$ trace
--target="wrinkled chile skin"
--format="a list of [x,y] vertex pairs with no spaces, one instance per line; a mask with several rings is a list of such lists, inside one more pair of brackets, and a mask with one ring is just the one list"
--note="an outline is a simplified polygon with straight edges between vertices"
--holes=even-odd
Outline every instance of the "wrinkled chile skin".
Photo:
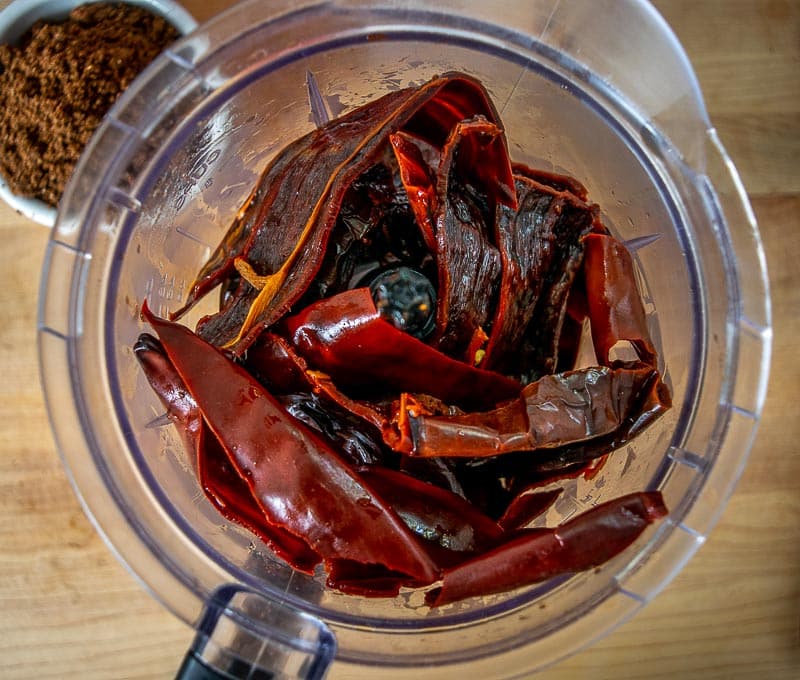
[[[223,515],[253,531],[292,566],[308,573],[323,560],[330,587],[360,596],[393,597],[403,586],[422,587],[444,580],[426,596],[432,606],[525,585],[558,574],[594,567],[621,552],[666,511],[659,492],[633,494],[604,504],[554,529],[524,529],[555,502],[562,489],[538,491],[538,487],[626,443],[670,407],[671,397],[658,372],[630,253],[608,233],[578,180],[512,163],[497,111],[480,82],[456,72],[382,97],[293,142],[268,166],[222,242],[198,276],[175,320],[220,282],[224,290],[219,312],[203,319],[195,332],[142,311],[161,339],[143,335],[136,348],[140,363],[192,456],[204,493]],[[361,276],[399,263],[425,274],[436,289],[435,330],[423,343],[381,318]],[[571,370],[586,317],[600,366]],[[632,344],[640,360],[626,364],[611,362],[611,348],[621,340]],[[358,442],[342,443],[360,424],[365,428]]]
[[[299,299],[321,266],[328,238],[334,226],[341,202],[350,184],[380,158],[391,134],[402,128],[436,146],[443,146],[452,128],[464,119],[477,113],[496,123],[499,117],[487,93],[478,81],[464,74],[455,73],[436,78],[422,86],[393,92],[340,118],[294,142],[268,167],[228,235],[193,283],[188,301],[172,318],[177,319],[232,271],[236,258],[246,258],[260,274],[276,274],[288,266],[280,286],[271,299],[258,302],[261,293],[244,282],[226,307],[202,321],[197,330],[202,337],[217,345],[235,342],[234,351],[240,355],[255,339],[260,331],[275,321]],[[494,178],[500,196],[512,206],[515,202],[513,181],[508,163]],[[248,318],[250,328],[241,328]]]
[[317,302],[286,320],[285,325],[294,347],[311,365],[329,374],[337,385],[363,387],[377,385],[395,392],[423,393],[466,408],[492,407],[498,403],[516,397],[522,388],[521,384],[500,374],[482,370],[453,359],[410,335],[399,330],[382,318],[376,309],[368,289],[360,287]]
[[665,516],[667,512],[660,492],[645,492],[631,494],[600,505],[553,529],[533,529],[510,534],[509,540],[492,550],[444,572],[442,586],[429,592],[426,600],[433,606],[438,606],[469,597],[505,591],[565,573],[582,571],[602,564],[621,552],[637,539],[650,523]]
[[144,304],[143,315],[156,331],[173,365],[197,403],[209,427],[220,442],[240,475],[244,478],[269,521],[302,538],[327,561],[341,559],[380,564],[403,573],[422,583],[431,583],[439,572],[399,518],[319,436],[286,414],[280,403],[246,372],[215,348],[184,327],[153,316]]
[[219,443],[203,420],[200,409],[166,354],[160,342],[148,334],[142,334],[134,347],[135,354],[149,383],[166,408],[168,416],[175,425],[202,489],[207,498],[224,517],[241,525],[263,540],[274,553],[300,571],[310,574],[321,559],[304,540],[270,523],[256,502],[243,478],[236,472]]

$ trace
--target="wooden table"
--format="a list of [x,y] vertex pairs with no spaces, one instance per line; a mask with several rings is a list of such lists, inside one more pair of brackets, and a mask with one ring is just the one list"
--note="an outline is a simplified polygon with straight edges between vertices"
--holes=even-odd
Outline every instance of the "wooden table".
[[[796,408],[800,378],[795,348],[800,332],[800,171],[800,2],[789,0],[660,0],[657,4],[684,43],[701,79],[712,119],[742,175],[760,224],[770,270],[775,334],[772,377],[762,424],[749,464],[721,520],[704,547],[662,595],[633,620],[599,643],[540,676],[549,679],[800,678],[800,419]],[[39,276],[49,231],[25,220],[3,204],[0,208],[0,233],[4,244],[0,258],[0,354],[3,370],[0,404],[0,678],[171,678],[193,633],[159,607],[114,558],[81,511],[63,471],[51,437],[39,384],[36,350],[36,310]],[[230,3],[195,1],[184,2],[201,22]]]

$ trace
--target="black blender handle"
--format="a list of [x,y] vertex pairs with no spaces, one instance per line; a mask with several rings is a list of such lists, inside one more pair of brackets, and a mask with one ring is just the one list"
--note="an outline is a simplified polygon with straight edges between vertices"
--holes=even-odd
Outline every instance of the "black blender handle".
[[177,673],[175,680],[242,680],[246,678],[250,680],[273,680],[274,674],[262,669],[254,669],[250,666],[242,663],[239,667],[231,668],[229,672],[223,672],[208,665],[191,649],[185,656],[182,664]]
[[231,680],[231,676],[218,671],[205,664],[196,656],[194,652],[189,651],[184,658],[183,662],[176,675],[174,680]]
[[197,633],[176,675],[176,680],[322,680],[336,653],[336,639],[325,623],[292,606],[238,585],[227,585],[216,590],[209,599],[196,627]]

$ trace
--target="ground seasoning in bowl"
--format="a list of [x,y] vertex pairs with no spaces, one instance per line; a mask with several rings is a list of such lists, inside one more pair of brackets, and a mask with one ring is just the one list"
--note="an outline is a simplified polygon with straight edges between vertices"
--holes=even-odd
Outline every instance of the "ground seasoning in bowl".
[[75,164],[97,126],[120,94],[159,53],[179,36],[179,31],[163,18],[144,8],[125,4],[92,3],[75,7],[65,21],[38,20],[16,45],[0,45],[0,173],[12,192],[18,195],[38,199],[51,206],[56,207]]

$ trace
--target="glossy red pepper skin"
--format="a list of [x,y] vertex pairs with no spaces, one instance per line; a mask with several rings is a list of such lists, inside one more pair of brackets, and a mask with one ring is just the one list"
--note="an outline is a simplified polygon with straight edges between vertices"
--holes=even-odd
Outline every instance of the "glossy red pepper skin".
[[433,606],[439,606],[464,598],[502,592],[548,579],[556,575],[581,571],[601,565],[631,545],[652,522],[665,516],[667,511],[659,492],[642,492],[632,494],[607,502],[577,516],[556,528],[525,530],[513,535],[505,542],[494,549],[444,572],[442,586],[427,593],[427,602]]
[[379,315],[368,289],[360,287],[314,303],[285,321],[287,332],[294,348],[311,366],[328,374],[337,386],[363,389],[378,386],[386,392],[418,392],[430,395],[449,403],[470,407],[491,406],[518,395],[522,386],[516,381],[499,374],[481,370],[450,357],[395,327]]
[[[208,264],[201,271],[179,316],[220,282],[226,291],[218,312],[200,321],[196,333],[143,312],[161,337],[164,350],[146,346],[138,354],[147,375],[192,454],[205,495],[223,515],[251,529],[292,566],[308,573],[323,560],[330,588],[365,596],[394,597],[402,587],[424,587],[445,576],[427,598],[432,605],[504,590],[599,564],[622,551],[666,511],[657,492],[635,494],[607,503],[555,529],[525,529],[560,497],[557,479],[587,470],[587,463],[625,444],[670,407],[670,391],[661,380],[630,253],[603,226],[584,186],[572,178],[512,164],[499,117],[485,89],[471,76],[449,74],[418,87],[391,93],[308,134],[276,155]],[[382,319],[365,285],[400,268],[425,276],[436,294],[435,328],[422,342]],[[578,356],[587,357],[584,329],[590,327],[598,365],[573,370]],[[624,363],[612,360],[618,342],[631,343],[640,361]]]
[[309,546],[304,539],[270,522],[252,494],[250,489],[231,463],[225,451],[208,427],[202,427],[198,444],[198,480],[206,496],[222,516],[241,525],[258,537],[280,558],[284,560],[294,568],[304,573],[312,574],[315,568],[322,560],[321,556]]
[[144,306],[143,314],[156,331],[173,365],[197,403],[209,428],[218,439],[238,473],[245,481],[269,522],[302,538],[328,562],[340,559],[379,564],[400,572],[421,583],[430,583],[437,577],[436,567],[400,519],[320,437],[290,417],[276,400],[244,370],[215,348],[184,327],[155,317]]
[[302,538],[270,523],[253,497],[247,485],[234,469],[218,441],[205,423],[195,400],[169,359],[159,341],[148,335],[142,335],[134,349],[146,377],[167,410],[167,414],[174,424],[198,477],[198,482],[207,498],[224,517],[244,527],[263,540],[272,551],[300,571],[310,574],[321,559]]
[[360,473],[372,486],[395,510],[415,533],[423,539],[455,553],[476,553],[496,544],[501,540],[504,530],[462,497],[432,484],[418,480],[410,475],[379,466],[361,467]]
[[[499,117],[484,88],[474,79],[463,74],[447,74],[418,87],[393,92],[314,131],[287,147],[264,172],[256,188],[220,246],[194,282],[187,303],[172,316],[176,319],[221,281],[233,273],[236,259],[243,259],[260,275],[281,274],[268,296],[243,281],[224,309],[202,321],[196,331],[215,345],[231,344],[237,354],[244,352],[262,330],[274,322],[301,297],[321,265],[326,245],[346,191],[355,179],[379,160],[392,134],[402,129],[435,146],[443,147],[452,128],[467,117],[479,114],[494,123]],[[499,199],[511,205],[515,203],[514,186],[509,163],[498,171],[491,170]],[[505,145],[505,138],[501,137],[499,143]]]
[[634,276],[634,265],[630,254],[624,245],[609,235],[593,233],[587,236],[584,269],[585,286],[589,317],[592,323],[592,337],[598,359],[603,365],[609,365],[611,350],[618,341],[626,341],[632,343],[640,359],[651,366],[655,366],[656,352],[648,331],[646,315]]
[[636,412],[643,393],[657,376],[655,369],[642,365],[629,368],[594,367],[541,378],[525,387],[519,397],[491,411],[450,415],[408,414],[409,446],[402,452],[415,456],[447,456],[470,457],[493,456],[510,452],[552,449],[577,442],[582,442],[615,432]]
[[202,416],[195,401],[178,375],[158,340],[149,334],[142,334],[134,347],[134,353],[148,382],[166,409],[166,415],[175,425],[189,462],[193,469],[197,472],[197,454],[200,436],[203,425]]

